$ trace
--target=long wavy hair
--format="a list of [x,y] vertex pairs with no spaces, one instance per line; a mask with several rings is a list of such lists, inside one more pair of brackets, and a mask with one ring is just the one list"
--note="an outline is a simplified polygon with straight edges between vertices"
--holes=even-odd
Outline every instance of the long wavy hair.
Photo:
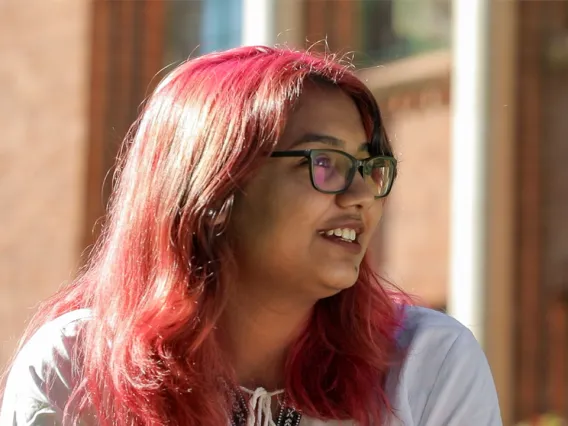
[[[81,338],[81,364],[79,382],[65,411],[65,424],[72,424],[77,414],[92,413],[100,425],[184,425],[217,426],[226,424],[232,403],[225,384],[234,384],[234,372],[226,361],[215,330],[228,298],[231,272],[236,268],[229,241],[221,235],[224,224],[211,220],[211,213],[230,209],[232,198],[273,151],[306,82],[334,85],[352,97],[359,110],[374,153],[393,154],[375,99],[362,82],[355,77],[350,67],[328,55],[264,47],[244,47],[200,57],[179,65],[157,86],[125,140],[104,230],[93,250],[88,265],[74,282],[42,305],[27,329],[23,343],[45,322],[78,308],[91,308],[94,318],[85,324]],[[379,424],[391,410],[384,382],[397,351],[394,335],[402,317],[390,289],[381,284],[365,258],[356,285],[332,297],[317,302],[310,321],[290,349],[285,367],[287,396],[307,415],[322,419],[353,419],[362,425]]]

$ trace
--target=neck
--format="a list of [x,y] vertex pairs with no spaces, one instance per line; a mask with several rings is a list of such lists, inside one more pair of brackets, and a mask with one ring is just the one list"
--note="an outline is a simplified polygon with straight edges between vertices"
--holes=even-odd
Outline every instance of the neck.
[[288,351],[291,345],[308,320],[312,312],[313,304],[300,305],[271,300],[262,300],[257,297],[245,297],[242,291],[238,297],[232,298],[226,308],[221,320],[221,326],[223,339],[239,384],[253,390],[258,387],[265,387],[269,392],[284,387],[284,368]]

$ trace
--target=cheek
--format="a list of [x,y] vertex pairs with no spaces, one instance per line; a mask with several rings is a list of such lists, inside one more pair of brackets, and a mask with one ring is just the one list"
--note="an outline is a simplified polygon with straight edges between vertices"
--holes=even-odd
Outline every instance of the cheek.
[[242,204],[236,205],[234,228],[239,241],[239,247],[256,256],[269,257],[278,255],[287,257],[311,243],[311,239],[318,226],[318,222],[329,208],[329,202],[325,200],[317,200],[318,197],[313,195],[313,190],[310,186],[309,191],[295,190],[281,188],[278,192],[268,196],[245,200]]
[[231,228],[232,236],[236,238],[238,249],[257,256],[265,250],[271,241],[277,238],[277,232],[280,227],[281,217],[281,210],[286,207],[279,201],[280,197],[276,195],[266,195],[273,193],[269,185],[263,185],[262,187],[254,186],[246,189],[245,193],[238,196],[235,203],[231,223]]
[[234,230],[239,239],[239,245],[244,249],[257,255],[264,255],[296,251],[310,243],[315,231],[321,224],[321,220],[327,216],[333,201],[333,196],[320,193],[314,190],[310,182],[308,173],[302,173],[298,171],[277,171],[270,169],[270,179],[263,171],[245,188],[244,193],[236,198],[234,208]]
[[231,225],[232,234],[237,238],[240,246],[244,245],[248,246],[255,243],[256,240],[265,235],[270,231],[270,225],[272,221],[271,216],[266,207],[257,203],[250,203],[249,199],[244,199],[235,205]]
[[376,231],[379,224],[383,215],[384,207],[384,201],[377,201],[376,204],[371,207],[368,213],[368,219],[367,219],[369,226],[369,230],[373,233]]

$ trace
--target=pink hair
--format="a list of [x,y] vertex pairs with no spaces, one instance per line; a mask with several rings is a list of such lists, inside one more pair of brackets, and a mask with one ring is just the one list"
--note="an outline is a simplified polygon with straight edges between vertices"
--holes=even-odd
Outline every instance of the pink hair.
[[[237,191],[274,148],[306,81],[335,85],[355,99],[375,151],[391,154],[376,102],[367,88],[343,65],[328,56],[266,47],[244,47],[201,57],[182,64],[159,84],[125,142],[125,155],[118,168],[119,178],[111,200],[107,224],[84,273],[72,284],[44,303],[28,328],[27,337],[43,323],[76,308],[91,307],[95,319],[86,324],[83,339],[81,385],[74,390],[74,399],[84,412],[94,413],[100,425],[186,425],[217,426],[226,424],[231,402],[218,378],[233,382],[233,372],[223,356],[214,330],[227,299],[226,277],[234,266],[228,241],[222,237],[212,238],[219,230],[211,225],[207,212],[230,207],[231,195]],[[389,290],[381,285],[365,259],[355,286],[316,304],[312,320],[291,349],[286,365],[286,389],[292,400],[307,415],[323,419],[353,419],[364,425],[380,423],[391,410],[385,390],[385,378],[397,353],[395,334],[402,318]],[[72,423],[73,414],[66,410],[66,422]]]

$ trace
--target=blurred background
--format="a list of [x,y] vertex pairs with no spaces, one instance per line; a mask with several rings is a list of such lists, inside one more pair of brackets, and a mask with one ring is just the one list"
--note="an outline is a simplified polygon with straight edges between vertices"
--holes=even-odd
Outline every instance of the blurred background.
[[507,0],[0,0],[0,281],[0,366],[5,364],[36,304],[72,278],[99,231],[112,180],[109,176],[120,142],[137,114],[141,103],[168,69],[191,56],[245,44],[278,44],[346,54],[379,101],[400,162],[400,177],[388,202],[386,215],[376,239],[376,261],[385,277],[417,297],[417,303],[450,313],[473,330],[487,353],[499,392],[505,425],[536,424],[538,415],[552,414],[568,419],[568,1]]

